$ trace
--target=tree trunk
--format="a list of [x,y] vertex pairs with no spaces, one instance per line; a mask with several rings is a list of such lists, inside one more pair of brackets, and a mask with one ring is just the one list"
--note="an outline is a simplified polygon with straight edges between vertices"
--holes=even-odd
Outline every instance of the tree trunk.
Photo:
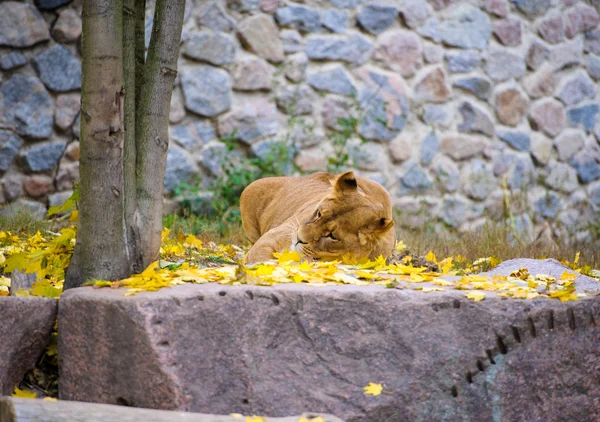
[[129,276],[132,269],[124,222],[124,191],[123,158],[125,134],[124,125],[123,43],[122,0],[83,0],[82,68],[83,72],[82,89],[80,153],[80,182],[79,223],[77,241],[71,263],[68,269],[65,284],[66,288],[77,286],[89,278],[115,280]]
[[65,282],[65,288],[77,287],[89,279],[115,280],[127,277],[133,272],[140,272],[157,258],[160,245],[164,176],[168,143],[168,120],[171,95],[177,71],[177,62],[186,0],[157,0],[152,35],[146,61],[145,56],[145,0],[83,0],[82,66],[83,70],[82,91],[79,223],[77,241]]

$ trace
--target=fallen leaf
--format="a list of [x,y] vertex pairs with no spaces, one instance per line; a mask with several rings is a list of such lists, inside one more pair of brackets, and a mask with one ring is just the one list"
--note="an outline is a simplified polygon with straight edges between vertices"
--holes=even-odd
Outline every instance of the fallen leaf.
[[364,392],[365,395],[378,396],[382,393],[383,389],[382,384],[373,383],[369,383],[368,385],[363,388]]
[[476,302],[483,300],[485,297],[485,293],[478,291],[471,291],[465,294],[465,296],[469,299],[471,299]]
[[10,395],[13,397],[25,398],[32,399],[36,398],[37,396],[35,392],[31,392],[26,390],[22,390],[17,387],[15,387],[14,392]]

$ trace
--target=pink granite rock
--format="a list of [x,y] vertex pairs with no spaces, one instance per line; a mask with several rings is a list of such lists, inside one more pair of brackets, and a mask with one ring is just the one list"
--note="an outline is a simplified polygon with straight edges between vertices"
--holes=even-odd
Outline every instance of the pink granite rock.
[[423,103],[427,102],[438,103],[445,102],[451,96],[451,88],[448,82],[448,78],[446,73],[442,68],[438,67],[423,74],[416,80],[414,88],[414,99],[419,102]]
[[562,132],[566,125],[566,115],[564,107],[560,102],[554,99],[543,99],[533,104],[529,113],[529,117],[535,129],[543,132],[552,137],[556,136]]
[[420,66],[422,51],[421,43],[418,36],[414,32],[406,30],[392,30],[386,32],[379,36],[375,47],[374,60],[381,62],[384,67],[388,69],[399,73],[405,77],[411,77]]
[[[600,328],[600,299],[588,296],[566,304],[555,299],[505,300],[488,291],[483,302],[468,301],[463,290],[426,293],[410,290],[387,289],[382,286],[329,286],[279,285],[270,287],[205,285],[187,285],[126,298],[122,290],[81,288],[67,291],[61,298],[59,319],[60,395],[63,399],[220,414],[241,413],[277,416],[322,411],[353,421],[453,420],[460,421],[488,421],[500,412],[504,420],[523,420],[524,415],[537,420],[552,420],[559,401],[561,415],[573,420],[597,420],[600,410],[596,403],[600,390],[596,375],[600,369],[600,350],[597,345]],[[382,383],[385,394],[375,397],[365,395],[362,388],[370,382]],[[593,293],[599,290],[580,277],[576,285]],[[545,272],[565,270],[547,263],[542,266]],[[521,267],[506,262],[502,271],[513,271]]]
[[0,334],[1,338],[0,345],[0,395],[10,395],[14,391],[14,387],[21,381],[26,372],[34,367],[37,360],[43,352],[49,340],[51,331],[54,326],[57,312],[57,303],[55,299],[32,297],[20,297],[11,296],[7,297],[0,297]]
[[495,106],[496,116],[501,123],[510,126],[514,126],[518,125],[526,111],[529,102],[525,94],[515,87],[510,87],[500,91],[496,97]]

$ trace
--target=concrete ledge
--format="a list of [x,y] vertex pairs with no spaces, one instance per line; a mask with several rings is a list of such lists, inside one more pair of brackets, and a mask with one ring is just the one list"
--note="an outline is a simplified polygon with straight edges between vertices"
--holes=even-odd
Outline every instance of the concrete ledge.
[[43,352],[48,342],[51,332],[56,320],[58,302],[54,299],[35,297],[18,297],[9,296],[0,298],[0,395],[10,395],[28,370],[34,367],[37,360]]
[[[499,298],[488,292],[483,302],[469,301],[461,290],[428,293],[379,287],[278,285],[270,287],[206,285],[186,285],[125,298],[123,290],[81,288],[68,291],[61,297],[59,315],[60,394],[62,399],[127,404],[132,406],[220,414],[234,413],[285,416],[309,411],[329,413],[349,421],[380,421],[600,420],[600,297],[589,297],[564,303],[554,299],[517,300]],[[384,384],[384,393],[377,397],[365,396],[362,389],[370,382]]]

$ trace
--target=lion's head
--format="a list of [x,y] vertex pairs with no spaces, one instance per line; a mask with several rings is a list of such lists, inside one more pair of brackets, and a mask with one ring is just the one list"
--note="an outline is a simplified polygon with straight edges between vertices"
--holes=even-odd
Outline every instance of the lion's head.
[[385,232],[393,229],[394,223],[381,204],[368,196],[359,188],[353,172],[350,171],[339,176],[332,184],[331,192],[319,202],[309,219],[300,223],[292,236],[292,249],[304,256],[315,259],[330,260],[338,259],[347,253],[357,258],[367,257],[373,259],[386,250],[386,246],[382,244]]

